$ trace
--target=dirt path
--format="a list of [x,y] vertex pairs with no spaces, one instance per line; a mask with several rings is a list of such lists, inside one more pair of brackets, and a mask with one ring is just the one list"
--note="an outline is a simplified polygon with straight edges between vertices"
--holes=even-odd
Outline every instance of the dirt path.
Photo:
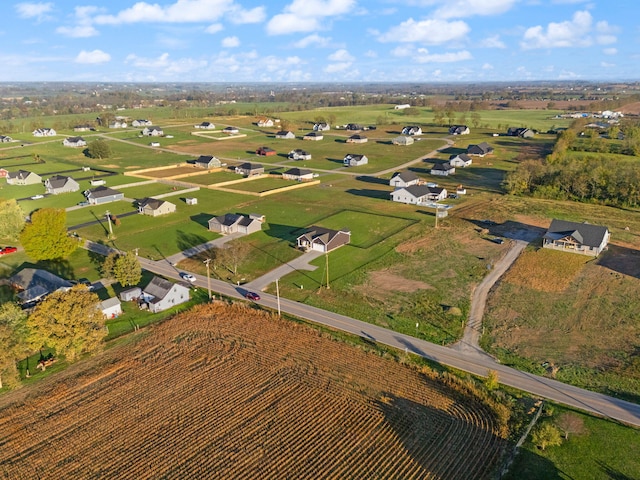
[[492,287],[497,281],[509,268],[528,244],[528,240],[512,240],[511,248],[508,251],[493,267],[491,271],[476,288],[473,292],[469,316],[462,339],[450,347],[465,354],[473,355],[488,356],[479,346],[479,341],[482,330],[482,321],[488,293]]

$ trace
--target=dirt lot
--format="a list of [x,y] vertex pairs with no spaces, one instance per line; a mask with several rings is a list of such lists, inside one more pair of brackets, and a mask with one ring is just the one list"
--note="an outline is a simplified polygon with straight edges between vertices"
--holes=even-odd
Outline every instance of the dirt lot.
[[108,478],[129,479],[162,478],[288,478],[487,479],[506,446],[489,408],[450,387],[432,372],[422,372],[330,339],[316,331],[246,307],[217,304],[197,308],[144,332],[137,341],[121,345],[33,386],[0,397],[0,427],[3,439],[0,451],[0,478]]

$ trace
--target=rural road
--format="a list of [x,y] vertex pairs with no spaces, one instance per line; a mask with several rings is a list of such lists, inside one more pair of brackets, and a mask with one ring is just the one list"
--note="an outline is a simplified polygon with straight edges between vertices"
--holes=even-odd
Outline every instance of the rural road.
[[[265,307],[283,312],[309,321],[353,334],[369,340],[412,353],[436,362],[480,376],[486,376],[489,370],[495,370],[499,376],[500,383],[573,407],[635,426],[640,426],[640,405],[562,383],[552,379],[520,371],[498,363],[487,355],[468,354],[464,351],[438,345],[358,320],[297,302],[265,293],[261,293],[261,300],[257,303]],[[179,270],[165,260],[153,261],[139,256],[141,266],[147,270],[171,278],[180,279]],[[243,298],[248,288],[230,284],[219,280],[210,279],[211,291],[233,298]],[[86,247],[100,254],[107,254],[110,249],[106,246],[88,243]],[[197,287],[207,288],[207,277],[195,274]]]

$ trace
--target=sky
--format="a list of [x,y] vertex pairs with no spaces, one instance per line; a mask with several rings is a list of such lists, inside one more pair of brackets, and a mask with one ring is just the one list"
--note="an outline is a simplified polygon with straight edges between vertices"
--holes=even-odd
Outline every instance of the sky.
[[640,1],[636,0],[222,0],[108,0],[58,0],[39,2],[15,2],[4,0],[0,24],[0,81],[197,82],[467,82],[559,80],[610,81],[640,81]]

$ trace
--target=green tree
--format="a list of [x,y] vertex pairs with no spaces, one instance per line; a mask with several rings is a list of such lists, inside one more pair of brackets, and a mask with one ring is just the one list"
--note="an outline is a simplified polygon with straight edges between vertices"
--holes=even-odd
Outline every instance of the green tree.
[[487,374],[487,376],[485,380],[485,384],[486,388],[490,391],[492,391],[498,388],[499,386],[499,379],[498,372],[495,370],[489,370]]
[[474,128],[478,128],[481,122],[481,116],[478,112],[475,112],[471,113],[471,122]]
[[111,157],[111,149],[107,141],[100,139],[96,139],[88,144],[87,151],[88,156],[92,158],[102,159]]
[[21,208],[15,199],[3,200],[0,199],[0,238],[17,239],[25,224],[25,215]]
[[0,388],[7,386],[14,389],[19,383],[19,377],[16,365],[17,360],[25,355],[28,351],[26,320],[26,316],[23,310],[14,303],[9,302],[0,305]]
[[31,216],[31,222],[26,224],[20,236],[20,241],[24,248],[26,253],[33,259],[38,261],[43,260],[54,260],[66,258],[77,248],[78,242],[67,235],[66,224],[66,213],[64,209],[45,208],[35,211]]
[[532,442],[543,451],[549,446],[559,446],[562,442],[561,434],[558,428],[551,423],[545,422],[537,427],[532,434]]
[[105,319],[98,307],[99,297],[82,285],[77,285],[67,291],[57,291],[46,297],[34,310],[27,319],[27,323],[32,343],[39,347],[49,347],[54,349],[58,355],[63,355],[70,362],[77,360],[82,354],[95,352],[101,349],[107,332],[105,326]]
[[113,252],[106,257],[101,269],[102,274],[107,277],[117,280],[123,286],[135,285],[140,281],[142,274],[142,269],[137,256],[132,251],[125,254],[121,254],[117,252]]
[[415,107],[408,107],[410,108],[405,108],[403,111],[403,115],[408,116],[416,116],[420,115],[420,109]]

